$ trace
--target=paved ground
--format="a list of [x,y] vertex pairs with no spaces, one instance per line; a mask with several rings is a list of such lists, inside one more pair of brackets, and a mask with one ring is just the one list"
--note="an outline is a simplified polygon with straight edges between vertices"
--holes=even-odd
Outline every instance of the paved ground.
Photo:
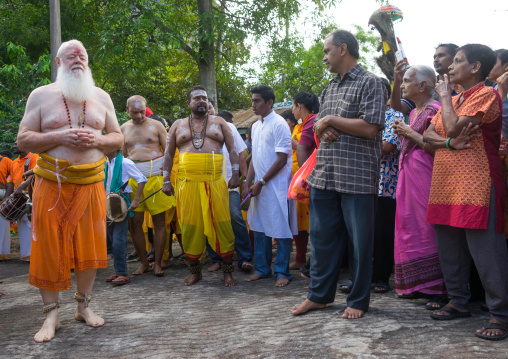
[[[60,310],[61,329],[57,333],[57,337],[49,343],[37,344],[32,339],[44,319],[40,297],[37,289],[28,284],[28,266],[14,257],[10,262],[0,263],[0,289],[7,292],[0,300],[0,358],[7,358],[224,358],[504,358],[508,357],[508,341],[490,342],[476,338],[472,333],[488,320],[488,315],[480,311],[478,302],[472,305],[473,318],[439,322],[429,319],[429,311],[424,308],[425,300],[399,300],[394,291],[384,294],[372,294],[371,309],[364,318],[355,321],[342,319],[340,315],[344,309],[346,295],[338,292],[335,303],[327,308],[298,317],[291,316],[289,310],[305,298],[307,281],[297,276],[286,288],[274,288],[275,279],[266,279],[251,283],[244,282],[245,274],[238,271],[234,273],[239,284],[233,288],[224,288],[221,283],[222,274],[204,272],[204,280],[191,287],[183,286],[183,280],[189,273],[177,260],[163,278],[156,278],[150,273],[136,278],[128,285],[112,288],[104,280],[113,273],[112,267],[98,271],[91,307],[106,320],[105,326],[98,329],[90,328],[72,318],[75,307],[72,289],[61,294],[63,305]],[[129,264],[130,272],[136,268],[138,262]]]

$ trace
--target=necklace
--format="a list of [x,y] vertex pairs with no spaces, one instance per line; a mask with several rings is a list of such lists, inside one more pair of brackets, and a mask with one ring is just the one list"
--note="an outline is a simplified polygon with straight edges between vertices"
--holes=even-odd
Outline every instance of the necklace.
[[[78,122],[77,124],[78,128],[84,128],[85,121],[86,107],[86,99],[83,103],[83,111],[78,118]],[[65,97],[62,95],[64,104],[66,109],[68,119],[68,123],[70,127],[71,129],[72,127],[72,125],[70,113]]]
[[425,109],[427,106],[428,105],[433,102],[433,98],[431,98],[427,100],[420,109],[416,108],[415,110],[415,114],[414,114],[413,118],[417,118]]
[[201,149],[204,144],[204,141],[206,133],[207,122],[208,118],[208,114],[207,114],[203,123],[201,131],[195,131],[194,129],[192,112],[189,118],[189,125],[191,132],[192,143],[195,149],[196,149],[201,152],[202,151]]

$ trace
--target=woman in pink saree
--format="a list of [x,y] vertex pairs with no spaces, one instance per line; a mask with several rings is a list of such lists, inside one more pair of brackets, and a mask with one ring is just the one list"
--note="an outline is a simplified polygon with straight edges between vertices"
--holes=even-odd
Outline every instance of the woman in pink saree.
[[399,175],[397,187],[397,203],[395,225],[395,288],[400,298],[409,299],[424,297],[430,297],[427,308],[431,310],[442,307],[446,302],[443,296],[446,292],[438,256],[434,224],[426,223],[426,215],[432,175],[434,149],[423,141],[423,135],[441,105],[433,99],[434,90],[436,79],[432,68],[425,66],[414,66],[406,71],[401,86],[403,97],[411,100],[416,104],[416,108],[409,115],[409,126],[402,122],[396,121],[394,128],[395,132],[403,138],[399,166]]

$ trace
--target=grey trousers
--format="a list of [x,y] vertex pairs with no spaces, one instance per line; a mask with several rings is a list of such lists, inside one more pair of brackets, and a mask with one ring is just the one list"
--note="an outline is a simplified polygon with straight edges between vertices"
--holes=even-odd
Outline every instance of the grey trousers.
[[468,285],[472,262],[476,265],[481,281],[485,289],[486,303],[490,310],[492,317],[508,324],[508,252],[504,233],[496,233],[496,210],[494,190],[494,186],[492,185],[487,229],[466,229],[442,225],[435,226],[439,259],[449,297],[452,304],[462,308],[466,308],[471,295]]

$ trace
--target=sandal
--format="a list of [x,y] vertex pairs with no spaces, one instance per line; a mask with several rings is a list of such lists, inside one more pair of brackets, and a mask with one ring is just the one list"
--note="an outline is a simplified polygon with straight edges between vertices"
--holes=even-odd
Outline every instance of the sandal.
[[111,281],[111,283],[113,286],[117,286],[127,284],[131,282],[131,281],[128,277],[122,276],[117,276],[117,278]]
[[443,321],[446,320],[452,320],[458,318],[464,318],[471,317],[471,312],[469,311],[463,312],[459,311],[456,309],[448,306],[445,306],[439,310],[442,311],[450,313],[449,315],[438,315],[434,313],[431,313],[430,315],[432,319]]
[[[435,310],[440,309],[445,306],[448,302],[446,299],[441,296],[434,296],[429,299],[426,305],[426,309],[431,310]],[[433,303],[435,303],[439,306],[432,306]]]
[[486,330],[489,329],[496,329],[503,330],[503,334],[496,336],[490,336],[483,334],[479,333],[475,333],[475,336],[482,339],[494,341],[497,341],[505,339],[508,337],[508,326],[499,323],[495,323],[489,322],[489,324],[483,328]]
[[339,285],[339,290],[344,293],[350,293],[352,288],[353,283],[352,282],[351,280],[348,280],[340,284]]
[[118,275],[114,274],[116,275],[111,275],[107,280],[106,278],[106,282],[110,283],[111,282],[120,276]]
[[135,260],[139,258],[139,254],[138,256],[137,252],[134,251],[127,256],[127,261],[131,261]]
[[[377,293],[387,293],[390,289],[389,285],[387,282],[381,281],[377,281],[374,285],[374,292]],[[378,287],[383,288],[381,289],[375,289]]]

